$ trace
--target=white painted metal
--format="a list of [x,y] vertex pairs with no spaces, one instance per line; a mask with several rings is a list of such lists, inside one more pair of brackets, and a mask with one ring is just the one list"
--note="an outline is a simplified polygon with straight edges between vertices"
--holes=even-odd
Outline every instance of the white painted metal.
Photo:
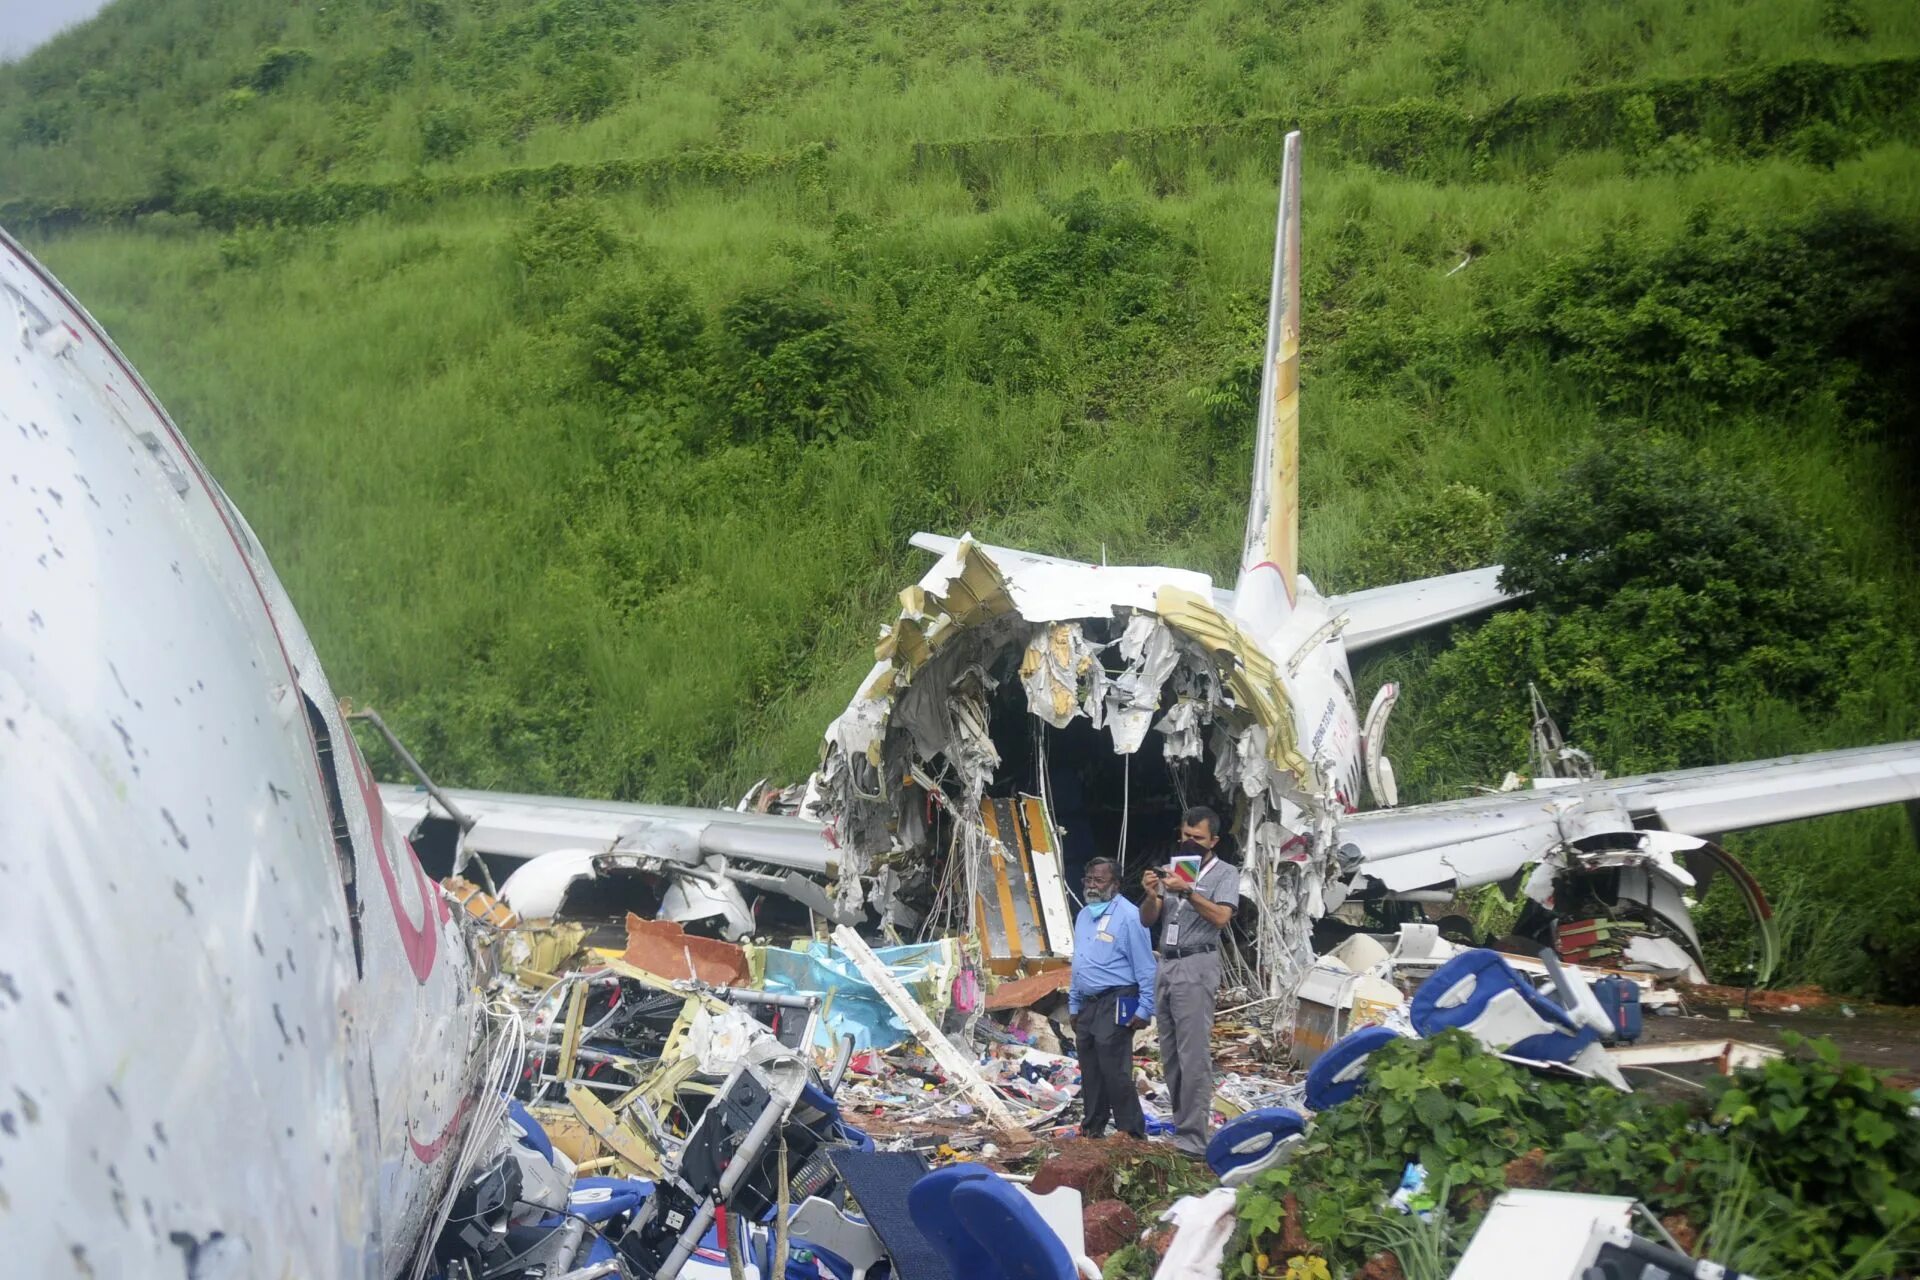
[[1366,775],[1369,791],[1376,805],[1385,808],[1395,808],[1398,803],[1397,786],[1391,761],[1385,754],[1386,731],[1399,695],[1398,683],[1386,682],[1378,689],[1363,724],[1362,743]]
[[1502,591],[1497,584],[1503,566],[1495,566],[1361,591],[1332,597],[1331,607],[1349,616],[1344,641],[1350,654],[1451,621],[1480,614],[1518,597]]
[[1495,1200],[1451,1276],[1451,1280],[1513,1280],[1521,1275],[1539,1280],[1577,1280],[1594,1226],[1605,1223],[1625,1228],[1630,1222],[1634,1201],[1629,1197],[1613,1197],[1549,1191],[1507,1190]]
[[[447,795],[474,823],[465,844],[479,854],[526,860],[563,849],[634,852],[696,867],[715,853],[817,874],[829,873],[835,856],[820,823],[796,817],[672,806],[449,789]],[[402,784],[379,784],[384,801],[401,829],[413,830],[428,816],[447,816],[424,790]]]
[[1544,856],[1565,839],[1599,830],[1628,830],[1651,820],[1680,835],[1707,836],[1858,808],[1920,799],[1920,741],[1616,779],[1575,781],[1544,791],[1504,793],[1459,801],[1349,816],[1342,824],[1342,835],[1361,849],[1367,874],[1398,890],[1448,883],[1464,886],[1501,880]]
[[0,236],[0,870],[8,890],[0,898],[0,1194],[10,1270],[23,1274],[384,1277],[408,1260],[447,1178],[476,1084],[481,1017],[461,923],[388,825],[306,635],[255,538],[128,364],[81,308],[11,240]]

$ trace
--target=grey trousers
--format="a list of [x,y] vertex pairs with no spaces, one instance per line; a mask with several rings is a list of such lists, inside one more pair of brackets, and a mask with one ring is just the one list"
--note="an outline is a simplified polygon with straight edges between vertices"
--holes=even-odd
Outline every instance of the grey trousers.
[[1159,961],[1156,983],[1156,1027],[1164,1079],[1171,1093],[1176,1129],[1175,1146],[1202,1154],[1209,1139],[1213,1077],[1210,1035],[1222,970],[1218,950]]

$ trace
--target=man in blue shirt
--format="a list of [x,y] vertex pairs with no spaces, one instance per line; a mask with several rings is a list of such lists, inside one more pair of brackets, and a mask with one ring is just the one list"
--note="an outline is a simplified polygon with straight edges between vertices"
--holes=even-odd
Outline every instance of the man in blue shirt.
[[1112,859],[1096,858],[1087,864],[1082,883],[1087,904],[1076,919],[1069,1002],[1082,1080],[1083,1136],[1103,1137],[1110,1122],[1118,1132],[1145,1138],[1145,1121],[1133,1079],[1132,1049],[1135,1031],[1148,1025],[1154,1013],[1156,962],[1149,934],[1134,904],[1118,894],[1118,873]]

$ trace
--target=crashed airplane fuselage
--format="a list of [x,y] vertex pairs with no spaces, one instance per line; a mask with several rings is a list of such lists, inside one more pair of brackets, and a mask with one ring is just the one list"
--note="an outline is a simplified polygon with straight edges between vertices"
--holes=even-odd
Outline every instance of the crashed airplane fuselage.
[[0,241],[0,731],[0,1081],[0,1216],[13,1275],[388,1277],[406,1265],[430,1236],[473,1118],[488,1106],[481,1078],[490,1039],[465,930],[387,817],[299,619],[253,534],[127,362],[79,305],[9,237]]
[[[1580,958],[1697,974],[1704,963],[1687,902],[1718,871],[1732,876],[1759,926],[1761,978],[1772,963],[1771,915],[1752,877],[1709,841],[1719,832],[1920,795],[1920,743],[1635,779],[1542,779],[1543,790],[1399,810],[1384,732],[1399,690],[1388,684],[1358,716],[1348,654],[1502,604],[1498,567],[1326,597],[1298,569],[1300,137],[1286,139],[1251,498],[1237,581],[1230,592],[1185,569],[1094,565],[922,533],[913,542],[941,559],[902,599],[858,694],[828,730],[815,786],[840,849],[842,908],[874,907],[893,923],[910,923],[903,896],[976,933],[990,968],[1062,962],[1072,945],[1065,885],[1092,855],[1120,858],[1125,874],[1165,858],[1183,807],[1205,803],[1222,813],[1240,854],[1253,979],[1284,1009],[1311,959],[1312,923],[1348,899],[1441,903],[1470,886],[1510,880],[1534,899],[1557,946],[1593,916],[1630,916],[1629,929],[1594,928],[1593,935],[1639,942],[1639,954],[1588,946]],[[1732,789],[1747,801],[1738,810],[1688,801]],[[1359,814],[1364,789],[1379,809]]]

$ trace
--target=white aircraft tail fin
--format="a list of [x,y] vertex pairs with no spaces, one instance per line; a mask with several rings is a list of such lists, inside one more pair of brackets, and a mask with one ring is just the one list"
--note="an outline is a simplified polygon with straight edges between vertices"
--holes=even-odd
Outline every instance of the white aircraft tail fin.
[[1300,266],[1301,134],[1295,130],[1285,137],[1267,336],[1258,409],[1257,437],[1248,520],[1235,592],[1238,613],[1262,630],[1278,625],[1292,611],[1297,591],[1299,523],[1298,459],[1300,319]]

